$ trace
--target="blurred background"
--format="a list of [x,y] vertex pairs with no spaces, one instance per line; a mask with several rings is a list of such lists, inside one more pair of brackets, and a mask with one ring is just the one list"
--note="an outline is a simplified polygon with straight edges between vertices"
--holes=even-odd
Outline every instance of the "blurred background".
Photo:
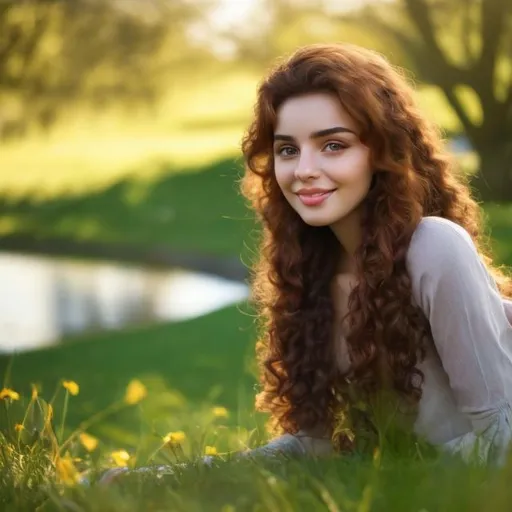
[[[250,119],[258,81],[276,58],[306,43],[347,41],[381,51],[416,82],[416,97],[425,115],[441,126],[449,146],[459,160],[485,210],[495,260],[512,267],[512,10],[505,0],[0,0],[0,374],[5,384],[28,394],[31,382],[50,395],[61,378],[79,382],[81,391],[68,415],[71,428],[121,396],[129,379],[139,378],[150,390],[141,418],[152,430],[160,420],[163,430],[193,428],[199,421],[197,414],[216,405],[226,423],[250,430],[260,420],[252,413],[255,380],[253,358],[255,334],[246,281],[258,230],[237,189],[242,169],[239,147],[243,131]],[[117,443],[136,445],[141,417],[125,411],[99,424],[94,432]]]

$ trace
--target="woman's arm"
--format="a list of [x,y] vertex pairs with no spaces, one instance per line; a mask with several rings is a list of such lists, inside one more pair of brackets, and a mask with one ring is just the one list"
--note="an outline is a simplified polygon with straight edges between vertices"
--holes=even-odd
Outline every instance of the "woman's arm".
[[334,452],[332,443],[330,437],[322,430],[318,429],[314,429],[309,431],[301,430],[294,434],[286,433],[273,439],[266,444],[240,453],[241,456],[252,455],[262,455],[266,456],[277,455],[289,455],[294,456],[298,455],[320,457],[329,455]]
[[411,241],[408,256],[408,267],[411,278],[414,298],[429,320],[435,346],[447,375],[459,409],[472,422],[473,432],[451,441],[444,446],[448,450],[458,452],[466,458],[476,451],[480,460],[502,462],[512,437],[512,329],[504,303],[496,284],[486,268],[467,232],[459,226],[447,220],[438,218],[426,218],[420,224]]
[[505,313],[507,317],[509,324],[511,324],[512,326],[512,300],[508,299],[503,299],[503,304],[505,309]]

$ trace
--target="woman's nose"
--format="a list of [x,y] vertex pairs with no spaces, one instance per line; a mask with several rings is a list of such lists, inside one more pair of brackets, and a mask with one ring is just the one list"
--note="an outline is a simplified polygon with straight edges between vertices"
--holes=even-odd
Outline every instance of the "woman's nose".
[[309,155],[305,152],[303,152],[300,157],[295,170],[295,176],[297,180],[303,181],[307,181],[316,177],[318,177],[319,173],[316,162],[312,155]]

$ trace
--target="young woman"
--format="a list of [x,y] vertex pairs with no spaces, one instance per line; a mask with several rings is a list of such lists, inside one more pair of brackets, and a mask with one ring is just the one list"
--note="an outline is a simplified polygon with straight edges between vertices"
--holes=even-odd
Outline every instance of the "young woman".
[[[247,168],[242,189],[263,222],[260,258],[255,270],[253,291],[263,325],[258,350],[263,389],[257,398],[257,409],[270,413],[272,429],[282,435],[248,454],[292,453],[322,455],[374,444],[382,409],[406,429],[429,442],[468,458],[474,453],[480,461],[503,463],[512,434],[512,301],[504,299],[512,294],[512,281],[495,268],[483,248],[480,211],[461,175],[453,168],[437,131],[426,121],[414,103],[412,90],[402,75],[377,53],[350,45],[315,45],[302,48],[274,68],[260,84],[254,118],[242,143]],[[106,474],[102,481],[109,482],[120,473],[117,469]],[[379,400],[389,406],[378,409]]]
[[414,105],[413,92],[402,74],[377,53],[350,45],[315,45],[302,48],[276,66],[260,84],[253,121],[242,143],[247,168],[242,189],[261,219],[263,230],[260,260],[255,269],[254,295],[263,325],[258,351],[263,389],[257,398],[257,409],[270,413],[272,428],[283,434],[257,452],[330,453],[333,449],[350,451],[377,434],[375,406],[384,399],[400,424],[428,442],[468,458],[474,453],[480,461],[503,463],[512,434],[512,302],[504,298],[512,294],[512,281],[494,267],[484,252],[480,211],[462,177],[453,167],[438,133]]

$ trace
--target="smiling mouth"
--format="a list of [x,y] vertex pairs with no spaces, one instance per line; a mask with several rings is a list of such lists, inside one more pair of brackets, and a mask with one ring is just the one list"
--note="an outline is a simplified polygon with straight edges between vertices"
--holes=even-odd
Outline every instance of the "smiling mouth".
[[335,190],[330,190],[312,193],[298,193],[297,195],[303,204],[307,206],[316,206],[321,204],[330,197]]

